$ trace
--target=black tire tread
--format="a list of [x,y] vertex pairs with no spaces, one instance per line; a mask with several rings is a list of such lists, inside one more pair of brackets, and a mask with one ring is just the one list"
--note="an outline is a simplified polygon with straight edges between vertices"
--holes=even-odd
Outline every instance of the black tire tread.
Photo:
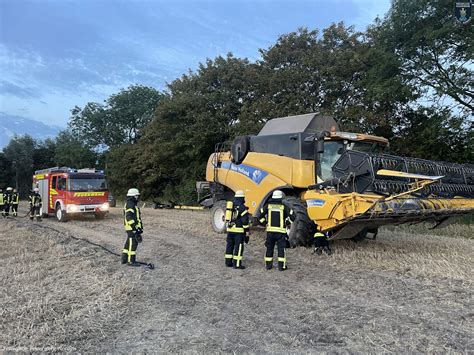
[[314,233],[315,225],[310,219],[307,213],[307,207],[305,203],[300,198],[293,196],[285,196],[283,200],[284,203],[293,209],[296,214],[296,219],[293,223],[295,224],[294,228],[289,237],[289,242],[292,247],[299,246],[308,246],[312,244],[312,233]]

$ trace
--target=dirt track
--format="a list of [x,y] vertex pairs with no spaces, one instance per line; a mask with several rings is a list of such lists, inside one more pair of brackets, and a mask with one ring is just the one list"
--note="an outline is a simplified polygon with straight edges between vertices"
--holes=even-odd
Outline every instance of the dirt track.
[[[376,241],[366,241],[361,243],[341,242],[334,244],[335,254],[331,257],[313,255],[309,249],[299,248],[287,252],[289,268],[288,272],[266,271],[263,266],[263,232],[254,232],[244,255],[245,271],[225,268],[223,258],[224,236],[215,234],[209,228],[208,214],[200,212],[144,210],[143,217],[145,227],[144,242],[139,246],[138,255],[141,260],[156,262],[156,270],[122,267],[117,258],[100,249],[69,239],[67,235],[88,239],[120,252],[124,241],[121,211],[115,208],[106,220],[83,219],[60,224],[53,219],[45,219],[40,226],[27,220],[5,221],[6,226],[21,233],[0,233],[2,244],[30,233],[52,241],[67,240],[78,253],[74,258],[94,260],[83,268],[85,275],[94,267],[104,273],[103,286],[109,281],[116,283],[118,277],[126,292],[110,296],[105,311],[116,303],[125,315],[102,319],[104,332],[84,332],[87,336],[74,340],[75,350],[123,352],[137,351],[210,352],[341,352],[474,351],[472,280],[474,245],[472,240],[439,236],[413,235],[383,231]],[[32,344],[21,337],[0,347]],[[41,347],[54,345],[44,339],[35,345]],[[14,283],[6,293],[14,294],[19,286]],[[27,328],[28,319],[16,320]],[[51,227],[63,233],[49,230],[43,227]],[[52,268],[47,273],[60,272]],[[67,343],[67,337],[59,342]]]

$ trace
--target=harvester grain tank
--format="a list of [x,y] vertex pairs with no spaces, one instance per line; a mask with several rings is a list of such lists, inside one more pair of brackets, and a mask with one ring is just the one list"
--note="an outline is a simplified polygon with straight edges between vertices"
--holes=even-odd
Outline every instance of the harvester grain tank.
[[292,246],[308,244],[315,230],[327,232],[331,239],[363,238],[370,232],[376,233],[378,227],[383,225],[432,221],[441,227],[454,217],[474,212],[474,165],[439,162],[394,156],[386,153],[389,141],[384,138],[365,134],[342,132],[338,124],[333,118],[317,113],[303,115],[272,119],[267,122],[258,135],[237,137],[227,150],[225,144],[217,144],[215,152],[209,157],[206,170],[206,182],[197,186],[210,188],[210,196],[202,201],[203,205],[212,208],[211,218],[214,231],[223,232],[225,228],[224,216],[225,200],[231,197],[236,190],[243,189],[246,193],[246,202],[254,218],[275,189],[284,190],[286,196],[284,201],[297,212],[297,219],[288,230]]

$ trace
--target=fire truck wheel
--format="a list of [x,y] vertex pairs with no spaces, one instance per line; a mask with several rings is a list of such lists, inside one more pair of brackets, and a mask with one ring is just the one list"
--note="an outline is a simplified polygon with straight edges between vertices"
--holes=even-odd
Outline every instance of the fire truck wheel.
[[56,207],[55,213],[56,217],[59,222],[66,222],[67,220],[67,216],[66,211],[61,209],[61,205],[59,203]]

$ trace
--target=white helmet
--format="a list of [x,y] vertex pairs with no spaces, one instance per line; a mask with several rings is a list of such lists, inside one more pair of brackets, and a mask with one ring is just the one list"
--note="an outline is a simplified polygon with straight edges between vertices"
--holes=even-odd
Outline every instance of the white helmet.
[[35,192],[39,192],[39,188],[36,187],[36,189],[35,187],[33,191]]
[[135,197],[140,195],[140,194],[139,190],[135,188],[130,188],[132,189],[129,189],[127,193],[127,197]]
[[10,191],[14,190],[13,189],[12,187],[9,187],[5,190]]
[[245,197],[245,194],[243,190],[237,190],[235,193],[235,197]]
[[272,199],[282,199],[284,197],[284,193],[280,190],[275,190],[272,195]]

